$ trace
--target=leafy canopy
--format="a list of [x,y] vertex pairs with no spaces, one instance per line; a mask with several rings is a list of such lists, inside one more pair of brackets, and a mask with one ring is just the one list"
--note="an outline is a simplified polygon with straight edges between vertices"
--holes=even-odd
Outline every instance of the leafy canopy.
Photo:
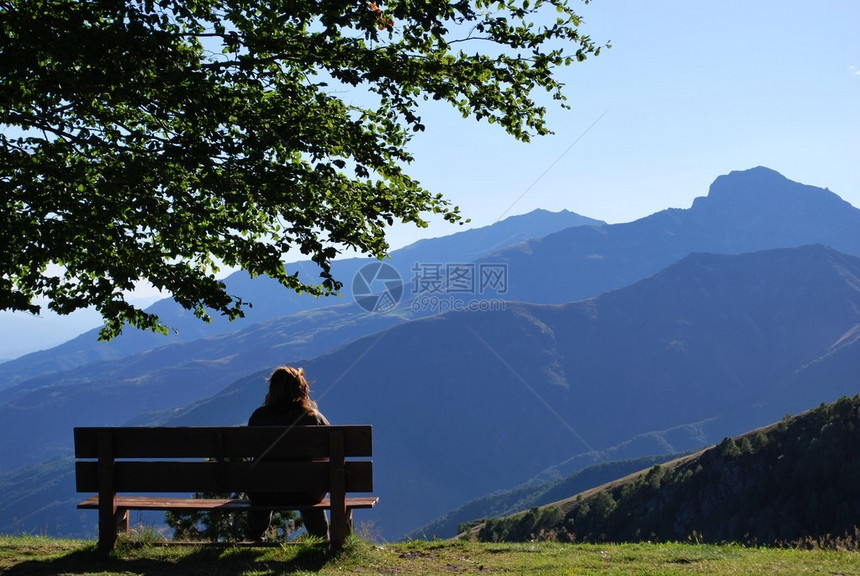
[[[102,338],[113,338],[126,325],[167,332],[158,318],[127,303],[124,296],[142,281],[171,293],[177,302],[209,321],[208,310],[240,318],[247,303],[230,294],[216,276],[220,266],[241,267],[253,275],[268,275],[290,289],[320,295],[337,291],[341,285],[330,273],[330,262],[346,248],[382,258],[386,253],[385,229],[396,221],[426,226],[425,214],[437,214],[454,223],[462,217],[449,201],[424,189],[404,171],[412,159],[406,147],[413,132],[423,130],[419,102],[430,99],[448,102],[464,115],[497,123],[519,141],[547,132],[544,108],[532,98],[538,89],[564,101],[555,69],[599,53],[600,47],[578,31],[580,20],[564,0],[315,0],[0,0],[0,246],[0,308],[38,313],[42,299],[60,315],[93,305],[105,319]],[[310,257],[320,268],[320,283],[308,285],[282,264],[290,249]]]

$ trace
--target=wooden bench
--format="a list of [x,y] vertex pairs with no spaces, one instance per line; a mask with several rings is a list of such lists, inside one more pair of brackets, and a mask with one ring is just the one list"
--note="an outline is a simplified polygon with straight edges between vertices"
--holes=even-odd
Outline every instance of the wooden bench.
[[[99,547],[104,550],[114,548],[118,531],[128,530],[129,510],[156,510],[247,511],[255,509],[248,500],[225,500],[151,496],[150,493],[189,493],[202,492],[225,493],[296,492],[329,493],[330,497],[311,507],[330,509],[330,541],[333,548],[341,547],[352,528],[352,509],[371,508],[378,502],[377,496],[347,497],[347,493],[372,493],[372,461],[353,459],[372,457],[372,426],[304,426],[296,427],[153,427],[74,428],[77,492],[97,492],[77,506],[83,509],[99,509]],[[287,502],[276,507],[259,505],[256,509],[296,510],[310,507]]]

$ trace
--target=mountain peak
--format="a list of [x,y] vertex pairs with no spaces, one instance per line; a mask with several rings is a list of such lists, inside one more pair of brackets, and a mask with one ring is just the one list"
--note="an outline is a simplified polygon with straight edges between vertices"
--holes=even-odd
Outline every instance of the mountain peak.
[[696,198],[691,209],[700,210],[706,206],[712,210],[716,208],[749,210],[778,209],[806,210],[809,205],[822,208],[826,206],[843,207],[849,204],[829,190],[792,181],[776,171],[766,167],[759,166],[747,170],[733,171],[728,174],[717,177],[710,187],[708,196]]
[[758,166],[744,170],[735,170],[726,175],[718,176],[715,182],[726,179],[740,181],[758,182],[760,184],[772,183],[783,184],[790,180],[778,172],[770,168],[763,166]]

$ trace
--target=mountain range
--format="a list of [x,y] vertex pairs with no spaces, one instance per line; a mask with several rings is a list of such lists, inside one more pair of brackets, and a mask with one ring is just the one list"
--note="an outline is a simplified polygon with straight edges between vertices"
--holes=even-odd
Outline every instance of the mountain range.
[[[154,335],[127,334],[108,344],[96,342],[94,332],[85,334],[62,346],[0,365],[0,460],[8,470],[67,452],[71,443],[66,432],[77,423],[110,425],[160,417],[143,415],[173,410],[211,395],[241,377],[271,365],[318,357],[361,337],[435,311],[403,304],[386,314],[369,314],[349,300],[273,318],[277,314],[330,301],[291,295],[263,278],[250,281],[240,272],[227,280],[247,300],[255,302],[254,312],[267,320],[236,330],[132,354],[140,339],[160,338]],[[405,281],[416,262],[432,263],[461,262],[476,257],[480,263],[507,266],[507,292],[499,297],[538,303],[557,303],[595,296],[608,289],[646,277],[691,252],[753,251],[766,247],[821,242],[860,256],[860,211],[826,190],[792,182],[770,169],[758,168],[718,177],[706,198],[698,198],[689,210],[667,210],[628,224],[604,225],[572,213],[555,214],[540,211],[499,222],[493,226],[420,242],[393,253],[391,261]],[[181,325],[183,311],[165,300],[152,307],[170,323]],[[366,258],[343,261],[340,275],[367,262]],[[29,422],[35,431],[23,439],[13,432]],[[456,294],[460,298],[483,298],[482,294]],[[178,335],[185,338],[193,330],[190,326]],[[206,326],[193,318],[195,330]],[[122,358],[91,360],[119,354]]]
[[[204,323],[171,299],[161,299],[146,310],[157,315],[172,329],[167,336],[127,328],[121,337],[108,342],[98,342],[98,329],[90,330],[59,346],[0,364],[0,390],[41,374],[58,372],[93,363],[118,359],[157,348],[248,329],[255,324],[276,318],[340,304],[352,305],[352,280],[360,268],[375,260],[357,257],[337,260],[332,264],[332,273],[344,283],[339,296],[314,298],[287,290],[270,278],[264,276],[251,278],[243,271],[233,273],[224,280],[228,292],[251,304],[242,320],[230,322],[215,314],[212,323]],[[596,220],[567,211],[555,212],[536,210],[528,214],[513,216],[489,226],[469,230],[438,238],[421,240],[391,253],[388,262],[408,283],[415,263],[471,262],[483,256],[513,245],[566,228],[584,225],[603,225],[602,221]],[[285,264],[287,268],[298,273],[300,278],[307,283],[317,282],[318,267],[311,260]]]
[[707,252],[732,254],[819,243],[827,245],[847,254],[860,256],[860,211],[829,190],[797,183],[768,168],[758,167],[721,176],[712,183],[707,197],[698,197],[689,209],[668,209],[629,223],[597,227],[569,228],[488,256],[489,260],[508,264],[511,288],[507,299],[543,303],[563,303],[591,297],[606,291],[622,287],[655,273],[691,253]]
[[[509,287],[504,299],[538,303],[562,303],[589,298],[647,277],[692,252],[737,253],[821,243],[851,255],[860,256],[860,211],[829,190],[797,183],[768,168],[759,167],[718,177],[705,197],[698,197],[689,209],[669,209],[629,223],[610,225],[569,212],[552,213],[540,210],[506,219],[491,226],[419,242],[393,252],[389,262],[407,283],[412,279],[415,263],[481,262],[506,265]],[[90,331],[58,347],[0,364],[0,389],[41,374],[52,373],[100,361],[121,358],[153,348],[241,330],[260,322],[326,306],[352,303],[351,280],[359,268],[370,261],[362,258],[350,258],[335,262],[334,273],[344,281],[343,298],[315,298],[290,293],[268,278],[250,278],[240,271],[225,279],[229,291],[254,304],[244,321],[229,323],[217,317],[212,325],[202,323],[168,298],[147,309],[159,315],[176,331],[169,337],[131,330],[109,343],[97,342],[97,330]],[[305,271],[301,276],[307,281],[314,281],[311,262],[298,262],[288,266]]]
[[[602,462],[695,449],[856,390],[860,367],[860,260],[845,252],[860,253],[859,211],[826,190],[798,185],[765,168],[722,176],[691,209],[662,212],[630,224],[574,227],[480,256],[476,263],[508,265],[509,292],[493,311],[429,314],[402,307],[386,314],[370,314],[346,304],[270,319],[245,329],[37,377],[23,376],[0,393],[0,461],[32,464],[69,453],[72,426],[122,423],[184,425],[243,424],[265,394],[265,377],[275,363],[300,363],[315,383],[314,396],[332,422],[374,425],[376,482],[382,501],[372,518],[385,538],[397,538],[472,500],[528,483],[552,480]],[[0,525],[0,531],[32,526],[78,532],[94,525],[94,518],[81,520],[72,505],[76,496],[65,488],[36,494],[33,481],[63,486],[60,460],[0,474],[8,504],[0,504],[0,518],[18,518]],[[586,300],[564,295],[596,289]],[[591,238],[605,237],[599,253]],[[713,254],[730,246],[739,254]],[[633,268],[641,275],[624,286]],[[449,261],[462,262],[453,246]],[[29,501],[25,522],[19,507]],[[597,277],[589,289],[584,274]],[[782,240],[784,248],[763,245]],[[647,270],[668,258],[662,269]]]

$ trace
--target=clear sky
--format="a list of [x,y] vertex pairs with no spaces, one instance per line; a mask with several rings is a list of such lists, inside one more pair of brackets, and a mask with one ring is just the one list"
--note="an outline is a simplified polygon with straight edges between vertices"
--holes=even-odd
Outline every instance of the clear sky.
[[[447,195],[477,227],[491,224],[502,218],[536,209],[567,210],[613,223],[630,221],[669,207],[686,208],[721,174],[762,165],[776,170],[793,180],[830,189],[860,208],[860,2],[853,0],[814,2],[789,0],[700,2],[688,0],[597,0],[579,7],[584,20],[582,30],[599,42],[613,45],[598,57],[561,70],[571,110],[561,110],[549,102],[551,126],[557,133],[526,144],[516,142],[496,125],[481,124],[434,104],[422,112],[427,129],[413,140],[411,149],[416,158],[410,172],[429,189]],[[91,313],[61,320],[1,312],[0,317],[0,360],[54,345],[100,323]],[[394,249],[421,238],[444,235],[463,229],[436,222],[428,229],[395,227],[389,238]]]

